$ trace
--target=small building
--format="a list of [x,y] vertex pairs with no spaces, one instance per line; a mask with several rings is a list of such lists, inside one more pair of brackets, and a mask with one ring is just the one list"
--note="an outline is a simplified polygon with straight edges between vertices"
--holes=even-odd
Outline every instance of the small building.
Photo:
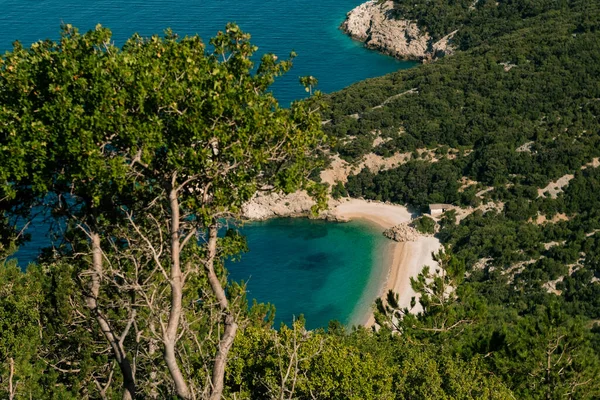
[[450,204],[430,204],[429,207],[429,212],[432,217],[437,217],[441,215],[445,212],[449,210],[454,208],[454,206]]

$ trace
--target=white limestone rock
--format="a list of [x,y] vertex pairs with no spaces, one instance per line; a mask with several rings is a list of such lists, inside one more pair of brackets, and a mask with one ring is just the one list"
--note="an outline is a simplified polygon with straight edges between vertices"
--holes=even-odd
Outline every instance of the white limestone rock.
[[348,13],[346,19],[341,25],[341,29],[355,39],[364,42],[366,47],[374,49],[401,59],[422,60],[427,60],[444,56],[452,53],[451,40],[456,31],[451,33],[434,43],[427,32],[422,32],[418,27],[416,22],[404,19],[396,19],[393,9],[393,1],[389,0],[382,3],[372,0],[358,6]]

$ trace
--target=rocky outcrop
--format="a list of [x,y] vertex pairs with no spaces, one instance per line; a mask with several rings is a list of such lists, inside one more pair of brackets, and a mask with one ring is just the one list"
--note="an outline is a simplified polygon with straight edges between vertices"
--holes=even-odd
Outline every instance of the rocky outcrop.
[[266,194],[260,193],[256,194],[251,200],[242,206],[242,217],[249,220],[266,220],[271,218],[284,217],[308,217],[318,219],[324,219],[337,222],[348,222],[350,219],[344,216],[336,214],[333,210],[342,201],[329,198],[328,208],[322,211],[317,215],[313,215],[312,208],[315,204],[315,202],[306,191],[298,191],[290,194],[274,193],[276,192]]
[[383,234],[386,237],[398,242],[404,242],[415,241],[419,239],[420,235],[418,231],[414,228],[406,224],[400,224],[384,231]]
[[346,19],[341,25],[341,29],[355,39],[364,42],[366,47],[374,49],[401,59],[426,60],[441,57],[452,52],[450,42],[452,37],[457,31],[453,32],[434,43],[427,32],[422,32],[418,27],[416,22],[403,19],[397,19],[393,7],[393,1],[389,0],[381,3],[375,0],[371,0],[358,6],[348,13]]
[[305,191],[299,191],[287,195],[278,193],[260,194],[255,195],[249,202],[243,205],[242,210],[243,217],[253,220],[264,220],[277,217],[290,217],[309,216],[311,213],[311,209],[315,202]]
[[456,30],[439,39],[437,42],[432,43],[431,47],[430,58],[433,59],[440,58],[444,56],[454,54],[454,49],[452,46],[452,39],[459,30]]
[[[333,186],[338,182],[346,183],[350,175],[360,172],[363,168],[367,168],[373,172],[384,171],[398,166],[410,160],[412,153],[400,153],[398,152],[388,157],[380,156],[374,153],[367,153],[357,165],[353,165],[340,158],[337,154],[332,156],[332,161],[330,166],[325,170],[321,171],[320,177],[322,182]],[[376,141],[373,145],[376,146]]]

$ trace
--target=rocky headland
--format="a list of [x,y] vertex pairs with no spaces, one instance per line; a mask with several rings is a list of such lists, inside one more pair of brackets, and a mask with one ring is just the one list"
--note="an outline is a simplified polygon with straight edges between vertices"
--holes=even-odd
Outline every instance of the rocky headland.
[[372,0],[362,4],[350,11],[340,28],[354,39],[364,42],[366,47],[385,53],[400,59],[426,61],[438,58],[452,53],[453,49],[450,42],[456,31],[450,33],[438,41],[434,42],[428,33],[420,30],[416,22],[399,17],[395,11],[392,0],[381,2]]

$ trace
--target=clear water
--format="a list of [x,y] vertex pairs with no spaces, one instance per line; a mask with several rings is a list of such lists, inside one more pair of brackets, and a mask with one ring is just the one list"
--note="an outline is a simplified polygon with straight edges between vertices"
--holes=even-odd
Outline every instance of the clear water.
[[[362,324],[375,300],[380,294],[382,284],[386,277],[390,241],[383,236],[379,227],[360,221],[339,223],[303,218],[279,218],[266,221],[246,223],[240,229],[247,239],[249,251],[242,254],[239,261],[226,261],[230,279],[239,282],[244,281],[247,285],[247,296],[250,304],[254,298],[259,302],[273,304],[276,309],[275,327],[279,327],[281,322],[289,324],[302,314],[306,319],[306,324],[309,329],[327,326],[330,320],[337,320],[348,326]],[[47,232],[51,224],[40,215],[33,224],[32,241],[23,246],[14,256],[23,269],[30,262],[34,262],[41,248],[48,246],[52,242]]]
[[[160,33],[168,26],[181,35],[199,34],[206,41],[230,21],[238,23],[242,29],[253,35],[253,43],[259,46],[259,55],[270,51],[284,58],[293,50],[298,54],[291,72],[273,85],[274,93],[283,105],[306,95],[298,80],[299,76],[312,75],[319,79],[319,89],[328,92],[339,90],[355,82],[371,77],[380,76],[398,69],[412,67],[414,63],[402,62],[366,49],[337,29],[348,11],[363,0],[182,0],[178,1],[154,0],[0,0],[0,52],[9,50],[13,41],[18,39],[26,46],[40,39],[58,39],[60,23],[69,23],[85,31],[99,23],[112,29],[115,42],[119,45],[135,32],[145,35]],[[293,219],[251,224],[244,229],[251,250],[240,263],[228,263],[232,279],[248,281],[249,297],[274,304],[277,308],[277,320],[289,323],[293,317],[304,313],[309,327],[326,326],[329,320],[335,319],[348,324],[357,323],[370,307],[378,289],[383,268],[372,268],[381,264],[385,243],[378,229],[359,223],[337,224],[301,219]],[[29,231],[34,239],[17,254],[22,266],[34,259],[40,247],[47,246],[50,240],[45,234],[47,225],[38,221]]]
[[247,238],[250,251],[242,256],[241,261],[226,263],[232,279],[247,282],[249,299],[255,298],[260,302],[270,302],[276,306],[276,327],[282,322],[289,323],[301,314],[305,315],[308,328],[326,327],[330,320],[335,319],[347,325],[360,324],[376,298],[387,269],[382,267],[389,242],[381,233],[381,229],[363,222],[337,223],[299,218],[289,218],[250,223],[241,230]]
[[58,39],[60,23],[70,23],[83,31],[91,29],[99,23],[110,28],[117,44],[122,44],[124,40],[136,32],[146,36],[163,32],[168,26],[181,35],[199,34],[205,42],[219,30],[223,30],[227,22],[236,22],[246,31],[252,34],[254,44],[259,46],[259,54],[271,52],[286,58],[293,49],[298,55],[292,71],[275,84],[273,89],[281,104],[287,105],[291,101],[307,95],[297,81],[300,76],[312,75],[318,78],[320,91],[329,92],[339,90],[355,82],[413,66],[412,62],[402,62],[366,49],[342,33],[338,28],[348,11],[360,4],[362,0],[185,0],[176,1],[156,0],[86,0],[0,0],[0,51],[9,50],[14,40],[18,39],[25,45],[45,38]]

